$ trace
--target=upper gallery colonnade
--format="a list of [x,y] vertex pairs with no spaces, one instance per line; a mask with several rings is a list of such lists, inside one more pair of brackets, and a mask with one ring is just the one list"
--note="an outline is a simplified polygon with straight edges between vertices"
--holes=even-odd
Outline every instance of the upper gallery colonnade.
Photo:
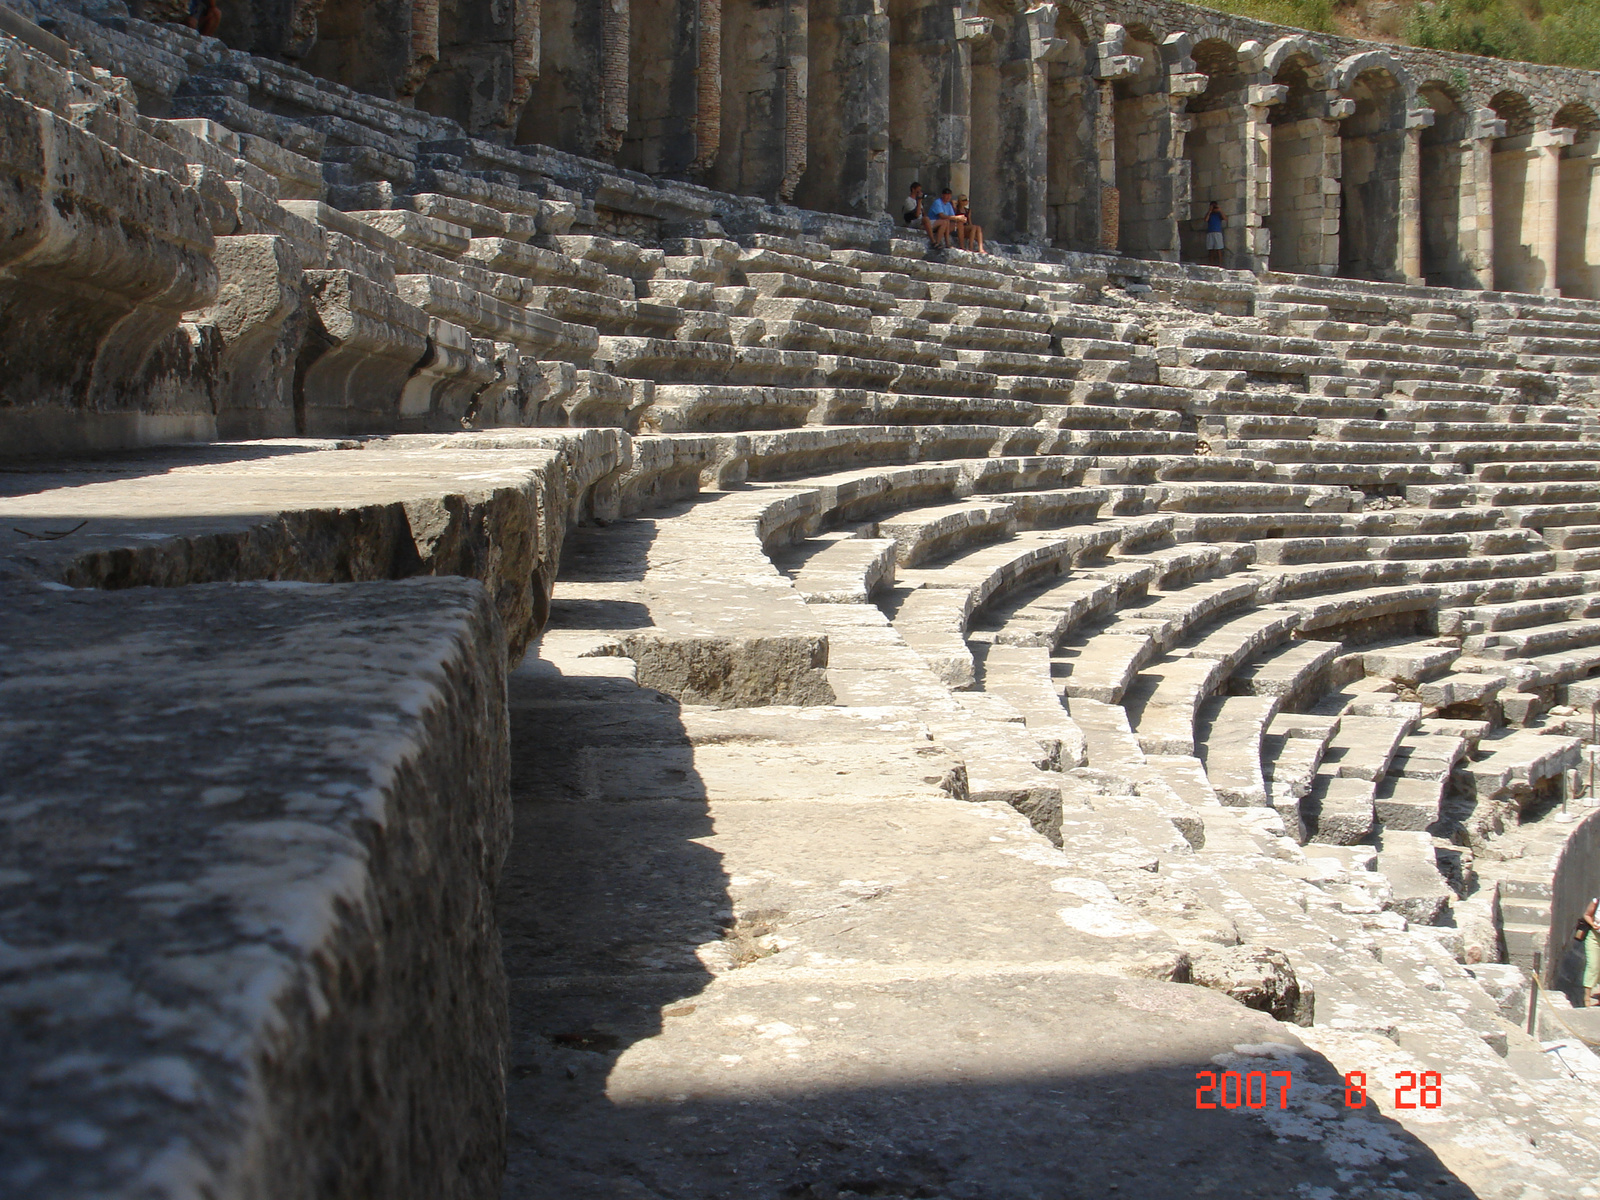
[[230,6],[229,44],[295,59],[316,73],[458,119],[482,136],[542,144],[649,173],[846,215],[876,217],[897,207],[912,180],[969,194],[992,239],[1203,263],[1203,214],[1214,199],[1226,216],[1227,263],[1240,268],[1600,298],[1600,75],[1299,32],[1161,0],[1094,6],[1021,0],[379,0],[293,0],[270,21],[263,0]]

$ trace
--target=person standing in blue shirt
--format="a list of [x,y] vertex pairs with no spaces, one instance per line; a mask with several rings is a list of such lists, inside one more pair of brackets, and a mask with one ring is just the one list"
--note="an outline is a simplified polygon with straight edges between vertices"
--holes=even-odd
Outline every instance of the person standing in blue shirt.
[[1224,231],[1226,219],[1217,202],[1212,200],[1206,219],[1206,231],[1205,244],[1210,257],[1211,265],[1224,266],[1224,254],[1225,250]]

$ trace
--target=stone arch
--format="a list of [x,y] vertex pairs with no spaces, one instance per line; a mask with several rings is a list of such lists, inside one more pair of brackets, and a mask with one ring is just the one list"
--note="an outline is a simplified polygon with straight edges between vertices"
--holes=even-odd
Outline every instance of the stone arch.
[[1127,40],[1145,43],[1153,47],[1159,47],[1162,41],[1162,36],[1143,23],[1134,23],[1123,26]]
[[1590,104],[1574,101],[1563,105],[1554,115],[1551,122],[1553,127],[1576,129],[1581,139],[1600,131],[1600,116]]
[[1556,286],[1563,296],[1600,300],[1600,181],[1595,178],[1600,169],[1600,116],[1589,104],[1574,101],[1561,106],[1552,119],[1553,128],[1575,130],[1573,143],[1561,148],[1558,164]]
[[1275,78],[1290,60],[1298,60],[1315,71],[1320,82],[1318,86],[1326,86],[1326,52],[1320,44],[1308,38],[1298,35],[1291,35],[1279,39],[1270,44],[1262,54],[1262,70],[1267,76]]
[[1263,69],[1273,86],[1283,88],[1282,99],[1269,108],[1270,137],[1269,266],[1274,271],[1321,274],[1331,270],[1337,260],[1332,238],[1326,233],[1325,220],[1336,212],[1336,198],[1325,190],[1324,181],[1336,171],[1334,152],[1338,145],[1326,119],[1326,91],[1329,74],[1321,47],[1302,37],[1287,37],[1274,42],[1263,56]]
[[1056,38],[1073,38],[1081,46],[1086,46],[1092,41],[1089,30],[1093,24],[1084,14],[1076,0],[1056,0]]
[[1099,159],[1094,132],[1099,105],[1098,91],[1089,71],[1089,37],[1082,17],[1066,4],[1058,5],[1054,39],[1045,56],[1046,236],[1053,245],[1070,250],[1091,251],[1099,248],[1101,215]]
[[1504,90],[1495,94],[1488,102],[1488,106],[1498,118],[1506,123],[1505,137],[1516,137],[1533,132],[1535,118],[1533,107],[1527,96],[1510,90]]
[[1386,50],[1373,50],[1350,55],[1340,61],[1332,70],[1331,87],[1342,94],[1349,93],[1363,77],[1389,77],[1398,93],[1398,101],[1402,108],[1409,107],[1415,100],[1416,90],[1409,71]]
[[1428,80],[1418,88],[1418,101],[1433,112],[1433,124],[1421,130],[1419,152],[1419,183],[1422,272],[1427,284],[1472,289],[1479,285],[1472,263],[1476,245],[1477,188],[1471,143],[1472,113],[1459,89],[1441,80]]
[[808,69],[807,169],[799,184],[795,201],[804,207],[865,217],[881,214],[890,198],[887,190],[890,66],[888,18],[872,0],[809,0],[807,49]]
[[1185,261],[1209,262],[1205,226],[1210,203],[1216,200],[1226,219],[1225,240],[1228,256],[1224,261],[1237,261],[1237,256],[1246,249],[1248,96],[1248,83],[1235,46],[1221,38],[1206,38],[1196,43],[1190,53],[1195,71],[1208,77],[1205,90],[1190,97],[1184,109],[1191,123],[1185,139],[1185,156],[1188,166],[1187,195],[1180,194],[1178,213],[1181,256]]
[[1334,70],[1343,98],[1354,103],[1354,112],[1343,119],[1340,130],[1340,204],[1338,273],[1344,277],[1377,280],[1401,280],[1401,174],[1405,156],[1407,97],[1411,91],[1409,77],[1392,71],[1393,58],[1376,50],[1346,59]]
[[1219,22],[1203,19],[1206,15],[1205,10],[1194,10],[1191,15],[1198,20],[1188,25],[1183,36],[1189,40],[1191,61],[1194,49],[1207,42],[1219,42],[1233,47],[1238,38],[1238,30]]
[[1535,253],[1538,198],[1536,155],[1532,145],[1535,119],[1533,107],[1526,94],[1504,89],[1490,98],[1488,107],[1504,125],[1504,133],[1491,142],[1491,174],[1493,237],[1493,288],[1505,291],[1537,291],[1544,285],[1545,267]]
[[1117,248],[1126,253],[1147,256],[1172,254],[1172,175],[1168,167],[1171,139],[1171,116],[1165,89],[1166,78],[1157,36],[1145,25],[1128,26],[1123,37],[1123,54],[1138,60],[1134,72],[1111,83],[1112,117],[1118,210]]

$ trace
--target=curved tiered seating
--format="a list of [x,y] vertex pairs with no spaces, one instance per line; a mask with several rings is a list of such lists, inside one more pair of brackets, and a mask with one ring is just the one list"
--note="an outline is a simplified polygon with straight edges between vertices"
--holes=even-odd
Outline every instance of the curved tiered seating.
[[[280,439],[146,465],[14,472],[4,490],[6,573],[34,587],[373,581],[440,573],[480,578],[496,603],[474,619],[535,662],[513,678],[514,705],[580,708],[595,727],[561,731],[561,771],[519,775],[528,796],[712,805],[726,845],[728,928],[753,921],[763,889],[812,885],[762,866],[788,836],[825,855],[859,897],[887,896],[920,871],[894,860],[926,820],[984,866],[939,873],[917,912],[945,942],[908,959],[923,930],[888,903],[820,933],[832,908],[774,904],[736,963],[719,929],[677,931],[711,973],[826,987],[895,987],[1028,946],[1030,981],[1066,962],[1098,975],[1230,986],[1224,965],[1259,951],[1281,954],[1295,1000],[1248,995],[1343,1071],[1402,1065],[1462,1079],[1451,1119],[1544,1180],[1600,1177],[1600,1144],[1553,1115],[1592,1108],[1592,1092],[1539,1067],[1539,1045],[1509,1022],[1471,970],[1535,944],[1537,931],[1471,863],[1553,828],[1582,749],[1563,717],[1591,704],[1600,662],[1600,418],[1582,404],[1600,374],[1600,304],[1280,276],[1168,275],[1131,293],[1129,263],[1088,255],[937,255],[888,231],[594,167],[586,184],[542,149],[471,143],[447,122],[127,20],[139,70],[173,102],[170,122],[121,111],[110,83],[76,78],[144,198],[166,196],[169,169],[212,173],[161,260],[196,277],[157,304],[125,293],[171,353],[145,364],[172,434]],[[31,70],[61,86],[50,128],[75,120],[61,67],[7,40],[6,89]],[[579,963],[550,986],[593,998],[610,986],[610,969]],[[178,343],[215,352],[204,389],[175,367]],[[62,16],[97,56],[117,50],[93,21]],[[995,916],[1008,903],[1016,920],[988,937],[947,924]]]

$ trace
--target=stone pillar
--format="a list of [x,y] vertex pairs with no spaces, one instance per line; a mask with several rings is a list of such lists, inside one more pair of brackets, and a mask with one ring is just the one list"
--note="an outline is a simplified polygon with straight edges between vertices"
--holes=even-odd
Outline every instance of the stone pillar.
[[921,182],[926,192],[935,195],[944,186],[963,193],[970,190],[970,40],[988,31],[991,21],[963,16],[963,9],[943,0],[927,0],[906,10],[903,29],[897,29],[891,43],[890,125],[890,193],[896,205],[914,179]]
[[396,85],[397,96],[413,96],[436,64],[439,56],[439,0],[413,0],[411,11],[410,52],[407,70]]
[[541,0],[514,0],[512,64],[512,87],[510,99],[510,123],[514,126],[522,108],[531,97],[534,81],[539,77],[541,46]]
[[1584,260],[1590,264],[1600,265],[1600,158],[1591,158],[1588,168],[1590,176],[1587,211],[1585,215]]
[[1533,134],[1532,147],[1535,154],[1535,185],[1537,189],[1537,218],[1532,240],[1535,255],[1541,266],[1538,294],[1553,296],[1561,295],[1557,286],[1557,265],[1559,249],[1559,191],[1561,150],[1574,142],[1577,130],[1570,128],[1554,128]]
[[811,0],[807,33],[807,59],[812,77],[807,106],[807,169],[796,192],[797,203],[809,208],[872,218],[889,210],[888,169],[890,114],[890,29],[886,0]]
[[1421,199],[1421,130],[1434,124],[1435,114],[1429,106],[1407,111],[1403,142],[1399,192],[1398,269],[1404,282],[1415,285],[1426,284],[1422,261]]
[[722,91],[721,62],[722,0],[699,0],[698,15],[696,153],[691,172],[703,176],[710,171],[720,151]]
[[[1048,77],[1047,60],[1054,38],[1046,36],[1030,36],[1028,58],[1015,66],[1020,75],[1014,93],[1022,109],[1020,120],[1023,132],[1024,151],[1017,166],[1023,201],[1015,234],[1018,241],[1038,245],[1046,244],[1049,236],[1048,191]],[[1048,5],[1034,11],[1053,16],[1053,11]]]
[[[1246,179],[1244,223],[1245,227],[1244,250],[1246,269],[1259,273],[1268,270],[1271,247],[1271,235],[1268,223],[1271,206],[1272,184],[1272,127],[1270,121],[1270,109],[1284,102],[1288,93],[1287,85],[1257,84],[1248,86],[1246,94],[1245,163]],[[1241,60],[1245,57],[1241,47]]]
[[1340,230],[1343,162],[1342,121],[1354,115],[1357,103],[1351,99],[1335,98],[1328,102],[1328,116],[1323,119],[1323,203],[1321,224],[1322,234],[1322,251],[1314,273],[1331,277],[1338,275],[1340,259]]
[[319,17],[326,0],[291,0],[282,51],[285,56],[291,59],[305,57],[316,42],[319,26]]
[[1463,236],[1471,234],[1470,262],[1479,286],[1486,290],[1494,289],[1495,233],[1493,182],[1493,141],[1506,135],[1507,121],[1495,117],[1492,109],[1478,110],[1473,132],[1470,163],[1478,202],[1473,216],[1471,229],[1463,229]]
[[1098,106],[1095,118],[1095,138],[1098,149],[1098,166],[1100,186],[1100,230],[1099,249],[1109,253],[1118,253],[1120,229],[1120,195],[1116,182],[1117,174],[1114,115],[1115,101],[1113,83],[1109,80],[1098,80]]
[[808,9],[805,3],[795,3],[786,8],[784,22],[783,149],[783,172],[778,191],[779,199],[791,203],[806,168],[808,143],[808,96],[809,74],[808,43]]
[[1210,78],[1202,73],[1185,72],[1169,75],[1167,95],[1169,110],[1169,188],[1167,248],[1156,256],[1169,261],[1181,260],[1180,221],[1188,219],[1192,203],[1193,184],[1186,140],[1194,125],[1194,117],[1187,112],[1188,97],[1204,93]]
[[1046,79],[1043,58],[1053,31],[1054,9],[1046,7],[999,18],[981,40],[975,40],[971,64],[970,151],[971,201],[989,240],[1038,244],[1044,240],[1047,216],[1048,162],[1046,155]]
[[599,0],[604,6],[602,13],[602,77],[600,81],[602,126],[596,149],[597,157],[608,158],[614,156],[621,147],[628,125],[628,95],[630,60],[630,0]]
[[1098,65],[1095,75],[1098,85],[1098,108],[1095,119],[1095,138],[1098,149],[1099,173],[1101,199],[1100,249],[1111,253],[1119,252],[1121,199],[1118,188],[1115,115],[1115,80],[1136,76],[1140,65],[1140,56],[1123,54],[1125,30],[1119,25],[1106,25],[1106,40],[1097,45]]

